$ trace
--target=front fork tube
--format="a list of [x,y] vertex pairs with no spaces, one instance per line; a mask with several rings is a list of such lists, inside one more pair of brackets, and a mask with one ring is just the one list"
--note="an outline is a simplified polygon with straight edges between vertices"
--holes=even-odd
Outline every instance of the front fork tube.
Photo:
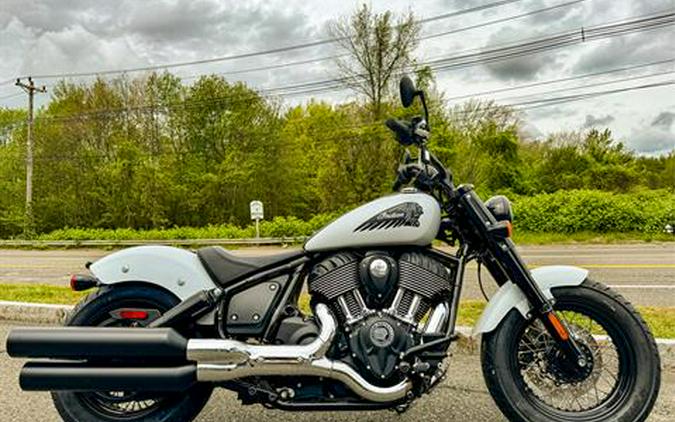
[[586,358],[563,321],[561,321],[554,311],[551,303],[541,290],[518,253],[514,244],[511,239],[500,234],[499,230],[492,230],[499,226],[494,217],[474,191],[472,186],[464,185],[457,188],[460,198],[459,203],[465,211],[470,223],[486,248],[488,253],[493,259],[485,259],[484,261],[497,281],[503,283],[505,279],[510,280],[520,288],[532,306],[534,314],[542,323],[569,359],[581,368],[586,366]]
[[523,292],[532,306],[534,315],[540,320],[568,358],[579,367],[584,368],[587,363],[586,357],[570,333],[564,321],[560,319],[554,310],[551,302],[543,293],[530,273],[517,251],[514,244],[508,237],[504,239],[494,239],[491,243],[491,253],[507,275]]

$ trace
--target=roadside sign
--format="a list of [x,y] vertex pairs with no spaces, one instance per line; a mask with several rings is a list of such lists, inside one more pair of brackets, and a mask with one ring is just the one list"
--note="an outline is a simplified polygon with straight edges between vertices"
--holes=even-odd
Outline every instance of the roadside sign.
[[256,235],[256,239],[260,237],[259,225],[259,221],[264,218],[264,214],[263,205],[262,201],[255,200],[250,202],[250,209],[251,219],[255,221]]
[[250,208],[251,220],[260,220],[264,218],[263,202],[259,201],[260,200],[255,200],[250,202]]

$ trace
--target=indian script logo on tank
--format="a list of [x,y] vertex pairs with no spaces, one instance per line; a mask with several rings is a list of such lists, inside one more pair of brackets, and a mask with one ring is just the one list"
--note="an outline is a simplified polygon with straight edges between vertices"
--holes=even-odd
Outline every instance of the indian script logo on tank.
[[407,202],[395,206],[384,211],[371,218],[357,227],[353,232],[364,231],[368,231],[408,226],[409,227],[417,227],[420,225],[419,218],[423,213],[423,209],[419,204],[412,202]]

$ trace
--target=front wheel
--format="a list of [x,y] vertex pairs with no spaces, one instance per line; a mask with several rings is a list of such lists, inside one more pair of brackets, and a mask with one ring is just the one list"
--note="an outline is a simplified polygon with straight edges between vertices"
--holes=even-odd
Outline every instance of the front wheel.
[[570,421],[597,422],[604,421],[637,422],[646,420],[655,402],[660,386],[660,363],[657,346],[645,322],[637,312],[622,296],[599,283],[587,280],[579,286],[552,289],[555,300],[554,308],[567,325],[589,363],[585,371],[573,370],[567,365],[556,343],[538,320],[526,320],[517,310],[513,309],[495,330],[484,335],[482,341],[482,367],[487,386],[497,405],[511,422],[566,422]]

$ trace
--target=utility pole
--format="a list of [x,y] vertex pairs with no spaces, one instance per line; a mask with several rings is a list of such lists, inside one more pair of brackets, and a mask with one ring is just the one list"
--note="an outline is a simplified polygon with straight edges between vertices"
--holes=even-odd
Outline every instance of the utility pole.
[[15,85],[24,89],[28,94],[28,101],[27,136],[26,169],[26,195],[25,216],[24,235],[27,237],[32,237],[34,230],[34,222],[32,206],[32,189],[33,167],[33,141],[32,137],[33,127],[34,97],[35,92],[46,93],[46,86],[36,87],[31,77],[27,77],[28,83],[24,83],[18,77]]

